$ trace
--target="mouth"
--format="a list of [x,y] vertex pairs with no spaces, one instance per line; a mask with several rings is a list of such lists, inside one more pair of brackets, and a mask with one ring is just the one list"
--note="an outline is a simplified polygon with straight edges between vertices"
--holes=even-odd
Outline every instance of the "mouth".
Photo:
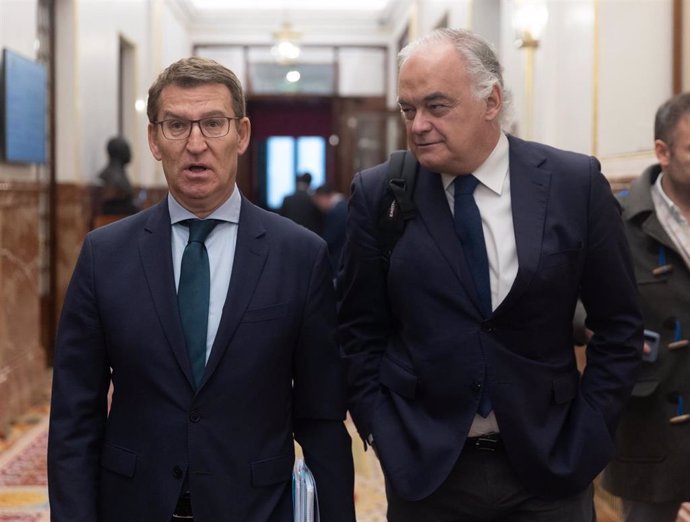
[[205,164],[201,163],[190,163],[184,167],[184,170],[192,173],[193,174],[200,174],[205,172],[209,170],[209,166]]
[[415,143],[415,147],[418,149],[420,149],[429,148],[438,144],[438,142],[427,142],[423,143]]

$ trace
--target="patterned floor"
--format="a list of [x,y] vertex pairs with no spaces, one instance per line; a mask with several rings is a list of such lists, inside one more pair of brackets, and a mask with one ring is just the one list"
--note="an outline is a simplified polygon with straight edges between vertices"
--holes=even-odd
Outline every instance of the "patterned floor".
[[47,428],[48,422],[46,406],[37,406],[13,425],[7,438],[0,440],[0,522],[49,522],[49,517],[46,474],[46,462]]
[[[5,438],[0,438],[0,522],[49,522],[49,509],[46,482],[46,455],[48,416],[47,403],[33,408],[16,422]],[[353,439],[353,452],[356,473],[355,488],[356,509],[358,522],[385,522],[386,502],[381,469],[374,453],[370,451],[364,452],[362,444],[351,423],[347,423]],[[616,499],[596,488],[597,493],[595,500],[599,522],[618,522],[620,518],[620,510]],[[679,514],[678,522],[690,522],[690,504],[686,504]]]
[[[48,410],[47,406],[38,406],[20,419],[12,428],[8,437],[0,440],[0,522],[49,522],[49,509],[47,492],[46,461]],[[385,522],[385,497],[382,474],[379,464],[372,451],[364,452],[359,438],[355,435],[352,426],[348,424],[353,436],[353,452],[355,459],[356,478],[355,491],[357,518],[358,522]]]
[[353,453],[355,465],[355,507],[358,522],[386,522],[386,501],[383,475],[379,463],[372,450],[364,451],[362,442],[351,423],[347,423],[353,440]]

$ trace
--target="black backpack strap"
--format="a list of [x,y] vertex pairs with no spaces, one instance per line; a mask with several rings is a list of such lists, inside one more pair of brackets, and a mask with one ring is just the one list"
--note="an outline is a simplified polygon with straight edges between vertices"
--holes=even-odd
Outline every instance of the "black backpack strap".
[[413,195],[416,179],[418,164],[414,155],[407,151],[397,151],[391,154],[386,186],[386,191],[384,195],[378,224],[381,247],[386,264],[397,241],[402,234],[406,223],[416,215],[416,206],[413,200]]

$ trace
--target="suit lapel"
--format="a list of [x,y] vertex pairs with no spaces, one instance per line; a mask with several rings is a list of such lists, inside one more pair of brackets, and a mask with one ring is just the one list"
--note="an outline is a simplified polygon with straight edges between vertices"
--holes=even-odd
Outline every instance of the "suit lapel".
[[417,181],[417,186],[415,190],[415,201],[417,205],[420,217],[443,256],[452,268],[466,292],[470,297],[475,306],[477,316],[481,317],[481,305],[478,298],[470,270],[467,265],[462,247],[454,228],[453,218],[445,192],[440,174],[431,172],[420,166]]
[[231,279],[218,330],[200,387],[208,380],[217,367],[231,340],[250,301],[265,265],[268,253],[268,243],[265,236],[266,230],[260,218],[260,211],[243,197],[242,200],[233,267]]
[[550,171],[541,167],[545,159],[540,153],[528,147],[525,142],[509,136],[510,150],[509,154],[511,202],[518,261],[518,271],[513,286],[497,311],[510,306],[526,289],[537,270],[542,248],[543,234],[551,175]]
[[164,333],[173,351],[175,357],[179,365],[192,387],[194,386],[183,333],[179,317],[172,259],[171,228],[169,213],[166,198],[155,207],[144,227],[144,231],[139,240],[139,250],[146,279],[148,283],[153,302]]

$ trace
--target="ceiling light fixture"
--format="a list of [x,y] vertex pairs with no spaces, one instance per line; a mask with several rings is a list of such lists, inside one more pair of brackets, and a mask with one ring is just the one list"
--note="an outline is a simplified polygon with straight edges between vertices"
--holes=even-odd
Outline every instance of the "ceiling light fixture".
[[299,46],[299,42],[302,34],[294,30],[289,22],[285,22],[280,30],[273,33],[273,37],[275,44],[271,50],[272,55],[276,58],[279,63],[286,64],[292,63],[300,56],[301,50]]
[[299,81],[301,77],[300,71],[296,70],[291,70],[287,72],[286,76],[286,80],[290,83],[295,83]]

